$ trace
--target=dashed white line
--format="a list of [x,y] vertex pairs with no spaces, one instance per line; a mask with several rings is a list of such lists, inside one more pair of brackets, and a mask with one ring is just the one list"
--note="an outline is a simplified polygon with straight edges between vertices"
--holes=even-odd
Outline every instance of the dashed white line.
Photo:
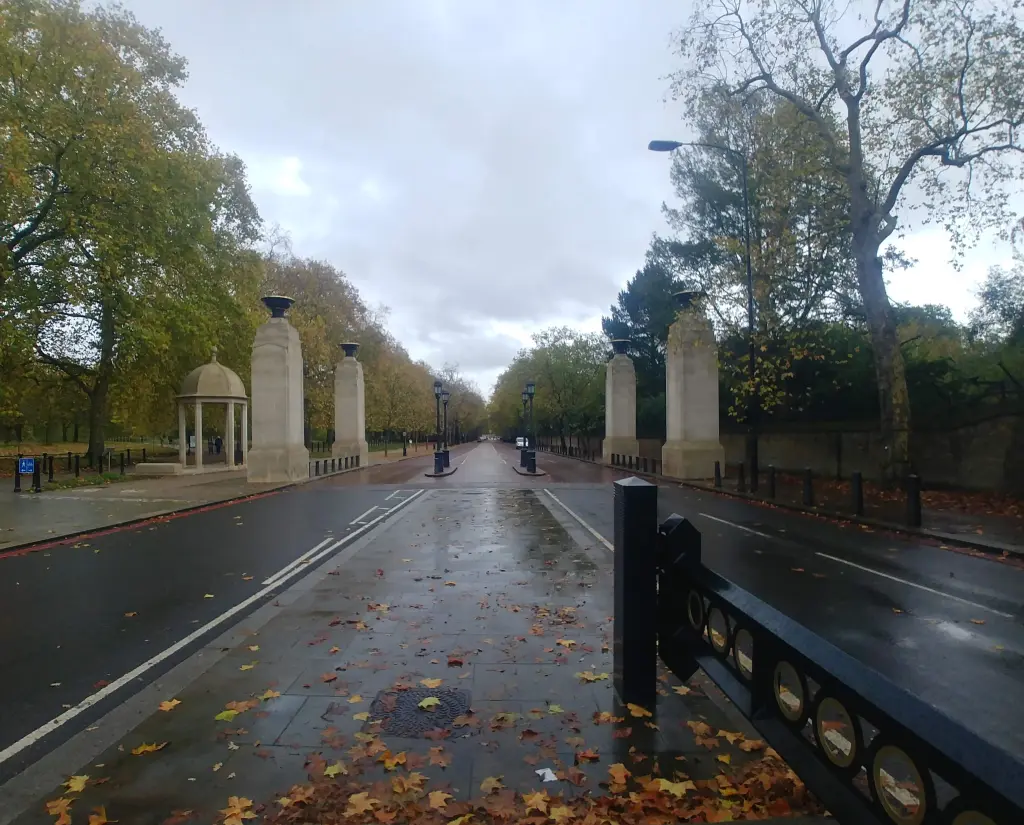
[[[299,573],[301,568],[296,567],[276,581],[226,611],[172,645],[86,698],[76,705],[0,751],[0,765],[10,759],[125,686],[129,684],[157,665],[174,655],[230,618],[269,595],[283,582]],[[367,524],[338,540],[308,559],[308,563],[313,563],[369,530],[392,513],[405,506],[424,492],[420,489]]]
[[317,551],[337,538],[332,536],[327,538],[298,558],[294,560],[280,570],[274,573],[262,582],[263,586],[272,584],[287,574],[292,570],[302,564]]
[[582,526],[587,530],[610,551],[614,551],[614,545],[592,527],[581,517],[568,507],[549,490],[545,488],[544,492]]
[[837,563],[843,564],[877,576],[909,586],[936,595],[1007,618],[1013,618],[1013,615],[942,591],[864,566],[855,563],[845,559],[816,551],[815,555]]
[[353,525],[362,523],[364,518],[379,508],[375,505],[373,506],[350,522],[350,525]]
[[700,516],[741,530],[765,538],[771,539],[775,537],[768,534],[743,525],[713,516],[706,513],[699,513]]

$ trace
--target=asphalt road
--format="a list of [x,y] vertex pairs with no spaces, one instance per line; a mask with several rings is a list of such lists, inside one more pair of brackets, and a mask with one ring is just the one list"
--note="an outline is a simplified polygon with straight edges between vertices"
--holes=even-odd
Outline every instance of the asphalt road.
[[[1009,752],[1024,758],[1024,593],[1024,570],[1021,566],[943,549],[900,534],[881,532],[676,486],[659,487],[659,519],[675,513],[689,517],[702,533],[702,557],[707,565]],[[613,538],[613,490],[607,482],[612,471],[565,458],[543,455],[541,464],[554,478],[568,473],[570,464],[603,480],[600,484],[570,484],[549,487],[556,498],[610,542]]]
[[[75,542],[79,544],[0,559],[0,782],[85,726],[273,596],[277,587],[339,549],[337,542],[368,525],[420,489],[507,486],[546,489],[608,542],[613,534],[612,482],[626,473],[544,454],[539,455],[543,478],[525,478],[511,469],[519,454],[509,446],[486,443],[453,449],[454,476],[426,479],[430,456],[368,468],[259,498]],[[659,489],[660,517],[676,511],[691,518],[704,534],[704,559],[710,566],[1014,754],[1024,757],[1024,604],[1024,568],[923,545],[912,540],[677,487]],[[75,717],[44,738],[38,730],[71,706]],[[223,622],[201,638],[189,638],[219,617]],[[131,672],[156,657],[160,661],[135,677]],[[77,713],[78,703],[99,696],[94,705]]]
[[[311,565],[300,561],[315,546],[325,551],[422,488],[366,485],[351,486],[342,491],[320,482],[261,497],[76,541],[74,545],[0,558],[0,731],[0,781],[85,726],[274,595],[274,582],[286,583],[291,570],[297,574]],[[57,716],[156,656],[166,658],[40,742],[5,756],[5,752]],[[240,604],[245,606],[215,629],[166,656],[167,650]],[[264,590],[269,592],[249,605],[245,603]],[[373,476],[369,470],[352,475]]]

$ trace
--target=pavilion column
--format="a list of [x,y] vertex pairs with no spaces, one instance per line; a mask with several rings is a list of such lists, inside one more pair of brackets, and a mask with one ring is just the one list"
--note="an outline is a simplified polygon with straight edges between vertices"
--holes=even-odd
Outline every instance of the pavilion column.
[[195,466],[197,471],[201,471],[203,464],[202,421],[202,402],[197,399],[195,403],[195,425],[196,441]]
[[247,466],[248,444],[248,403],[242,402],[241,429],[242,466]]
[[184,470],[187,465],[187,450],[188,444],[187,439],[186,412],[184,402],[179,401],[178,406],[179,452],[179,462]]
[[234,447],[235,441],[235,404],[232,400],[227,403],[226,438],[226,466],[234,468],[234,457],[235,451]]

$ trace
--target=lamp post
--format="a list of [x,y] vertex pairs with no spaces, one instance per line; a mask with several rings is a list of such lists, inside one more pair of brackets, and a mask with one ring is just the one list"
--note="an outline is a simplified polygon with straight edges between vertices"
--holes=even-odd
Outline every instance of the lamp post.
[[528,447],[534,451],[536,448],[536,436],[534,424],[533,401],[536,388],[534,381],[528,381],[525,386],[525,391],[529,400],[529,432]]
[[750,388],[747,407],[748,429],[746,441],[746,459],[749,470],[750,490],[755,493],[758,488],[759,463],[758,448],[759,393],[756,381],[755,317],[751,249],[751,225],[749,195],[749,182],[747,157],[744,153],[724,145],[699,142],[687,142],[656,140],[649,142],[648,150],[659,152],[672,152],[683,146],[691,146],[721,151],[739,161],[742,179],[744,224],[747,313],[748,331],[748,364]]
[[525,389],[521,392],[522,408],[522,420],[523,424],[522,429],[523,441],[523,445],[520,452],[520,466],[524,469],[527,465],[528,444],[529,445],[527,426],[527,407],[529,400],[529,395]]
[[444,389],[441,394],[441,398],[443,406],[443,418],[444,424],[443,428],[444,446],[443,450],[444,458],[444,465],[447,469],[450,465],[449,451],[448,444],[448,434],[447,411],[448,405],[450,398],[450,392]]
[[435,453],[441,453],[441,422],[440,401],[442,393],[442,384],[440,380],[435,380],[433,386],[436,403],[436,417],[435,440]]

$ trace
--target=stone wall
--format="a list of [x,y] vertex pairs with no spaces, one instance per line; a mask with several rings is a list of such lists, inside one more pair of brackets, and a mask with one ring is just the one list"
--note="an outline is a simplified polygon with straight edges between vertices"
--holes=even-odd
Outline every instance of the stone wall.
[[[942,431],[914,432],[911,442],[911,457],[914,468],[928,487],[952,487],[1024,494],[1024,415],[1007,414]],[[771,431],[762,433],[759,439],[759,455],[762,468],[772,465],[781,471],[800,471],[809,467],[817,475],[846,477],[858,470],[867,479],[879,479],[884,461],[884,449],[877,433],[863,426],[850,425],[843,429],[812,431]],[[734,465],[744,460],[744,435],[742,431],[724,429],[721,435],[727,464]],[[657,439],[639,439],[639,456],[660,460],[662,440]],[[573,436],[570,444],[600,455],[601,441],[600,437],[582,438]]]

